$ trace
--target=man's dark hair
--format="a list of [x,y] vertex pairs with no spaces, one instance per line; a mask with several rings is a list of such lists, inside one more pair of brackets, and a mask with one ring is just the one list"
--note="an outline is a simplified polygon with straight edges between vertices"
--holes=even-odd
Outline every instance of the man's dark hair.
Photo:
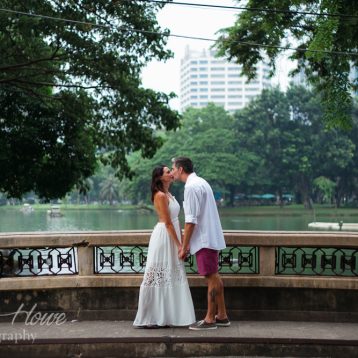
[[184,172],[188,174],[189,174],[193,173],[194,169],[193,167],[193,163],[190,158],[186,157],[178,157],[173,159],[173,163],[175,166],[175,167],[179,169],[181,167],[182,167]]

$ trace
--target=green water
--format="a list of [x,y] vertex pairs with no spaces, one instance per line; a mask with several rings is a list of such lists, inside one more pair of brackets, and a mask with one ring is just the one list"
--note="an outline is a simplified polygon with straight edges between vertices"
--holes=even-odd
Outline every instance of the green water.
[[[152,229],[157,221],[157,217],[154,213],[136,210],[98,210],[94,209],[68,210],[63,210],[64,217],[52,218],[48,216],[47,211],[36,209],[30,213],[22,213],[19,208],[0,208],[0,232],[56,231],[88,231],[113,230]],[[282,230],[293,231],[308,231],[308,223],[314,221],[313,211],[307,211],[291,212],[286,210],[266,209],[262,212],[248,209],[249,210],[236,211],[224,210],[220,212],[222,225],[224,230],[269,230],[278,231]],[[358,223],[358,210],[346,212],[338,216],[331,212],[324,213],[315,219],[318,221],[335,222],[340,221]],[[183,218],[181,215],[181,222],[183,225]]]

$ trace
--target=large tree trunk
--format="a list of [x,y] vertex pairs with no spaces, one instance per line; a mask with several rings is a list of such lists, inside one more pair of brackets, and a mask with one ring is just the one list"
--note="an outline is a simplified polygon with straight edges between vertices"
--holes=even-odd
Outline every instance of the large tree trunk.
[[310,187],[308,178],[302,175],[303,176],[300,176],[298,183],[298,191],[300,192],[304,206],[304,208],[308,209],[312,209],[313,208],[311,196],[310,198]]
[[228,186],[229,188],[229,196],[230,194],[229,201],[229,206],[231,207],[235,206],[234,205],[236,190],[236,186],[234,185],[230,185]]
[[276,193],[276,204],[280,206],[281,208],[283,205],[283,201],[282,194],[283,196],[282,190],[281,188],[277,190]]
[[343,179],[345,178],[337,177],[336,180],[336,188],[334,197],[335,199],[335,204],[336,208],[340,208],[341,206],[342,200],[347,190],[346,191],[347,185],[346,180]]

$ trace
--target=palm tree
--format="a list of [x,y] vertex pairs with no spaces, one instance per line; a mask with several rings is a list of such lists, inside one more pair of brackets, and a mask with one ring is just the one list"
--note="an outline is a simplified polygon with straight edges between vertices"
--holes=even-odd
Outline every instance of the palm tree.
[[101,183],[100,184],[100,198],[102,201],[107,200],[109,201],[110,205],[113,205],[113,201],[114,199],[118,199],[119,183],[118,179],[113,175],[110,175],[106,180]]

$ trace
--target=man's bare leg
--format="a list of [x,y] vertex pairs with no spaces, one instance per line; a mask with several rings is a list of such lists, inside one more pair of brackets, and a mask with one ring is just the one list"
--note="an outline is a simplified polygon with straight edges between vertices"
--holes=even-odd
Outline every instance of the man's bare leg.
[[227,318],[227,314],[224,296],[224,285],[222,280],[219,274],[217,272],[218,282],[219,280],[220,293],[217,297],[217,318],[221,320]]
[[215,322],[215,316],[217,315],[219,319],[223,319],[227,318],[227,316],[224,298],[224,288],[222,280],[219,274],[215,273],[207,276],[206,277],[208,284],[208,306],[207,313],[205,317],[205,321],[209,323]]

